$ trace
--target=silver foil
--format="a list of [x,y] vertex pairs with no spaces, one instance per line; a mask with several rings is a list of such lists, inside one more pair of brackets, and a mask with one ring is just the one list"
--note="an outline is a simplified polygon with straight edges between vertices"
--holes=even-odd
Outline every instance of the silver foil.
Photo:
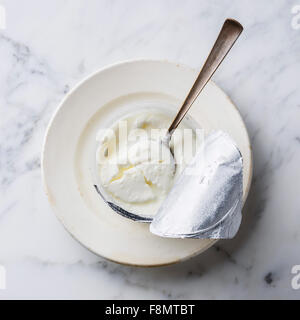
[[200,150],[178,178],[169,194],[163,203],[150,226],[150,231],[158,236],[175,238],[228,239],[233,238],[238,231],[241,221],[241,217],[243,186],[243,166],[242,155],[232,139],[225,132],[218,131],[209,135],[204,141]]

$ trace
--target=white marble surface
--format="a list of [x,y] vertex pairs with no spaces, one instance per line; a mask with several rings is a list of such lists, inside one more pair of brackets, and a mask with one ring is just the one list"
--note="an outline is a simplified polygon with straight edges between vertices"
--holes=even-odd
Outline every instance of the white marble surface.
[[[5,6],[7,28],[0,33],[0,263],[7,270],[6,290],[0,290],[0,298],[111,298],[115,299],[132,298],[218,299],[223,298],[283,298],[300,299],[300,292],[291,288],[291,267],[300,263],[299,245],[300,241],[300,172],[299,168],[300,150],[300,93],[299,86],[300,64],[300,31],[291,27],[292,9],[300,0],[253,1],[225,0],[220,1],[180,0],[35,0],[0,0],[0,5]],[[240,232],[234,240],[220,242],[205,253],[186,262],[168,267],[149,269],[126,267],[108,262],[90,253],[68,235],[51,211],[41,185],[40,155],[43,138],[47,124],[58,103],[70,88],[85,76],[103,66],[121,60],[138,58],[165,59],[176,61],[200,68],[225,17],[237,18],[244,26],[245,30],[239,42],[214,78],[238,106],[247,124],[253,145],[254,165],[254,179]]]

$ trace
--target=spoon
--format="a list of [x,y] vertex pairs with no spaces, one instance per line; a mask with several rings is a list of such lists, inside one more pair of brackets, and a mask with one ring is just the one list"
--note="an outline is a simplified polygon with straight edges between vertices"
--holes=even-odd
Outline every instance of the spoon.
[[169,142],[173,133],[180,123],[192,105],[207,83],[211,78],[234,44],[243,30],[242,25],[237,21],[233,19],[227,19],[224,23],[222,28],[214,45],[201,70],[198,76],[186,98],[177,114],[169,128],[166,137],[165,142]]
[[[169,128],[162,142],[167,145],[171,152],[172,156],[174,156],[171,149],[169,146],[172,135],[198,96],[224,59],[236,41],[243,30],[243,28],[241,24],[235,20],[231,19],[226,19],[216,41],[199,74],[181,107]],[[96,190],[107,204],[116,212],[121,215],[132,220],[142,222],[150,222],[154,219],[151,217],[147,217],[133,213],[131,213],[108,200],[103,195],[97,185],[95,185]]]

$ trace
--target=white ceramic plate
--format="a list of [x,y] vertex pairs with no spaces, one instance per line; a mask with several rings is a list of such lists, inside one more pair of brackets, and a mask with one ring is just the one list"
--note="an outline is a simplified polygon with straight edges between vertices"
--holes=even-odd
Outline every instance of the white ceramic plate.
[[[207,249],[215,242],[214,240],[176,239],[165,239],[152,235],[149,231],[149,225],[131,221],[117,214],[105,204],[94,188],[92,164],[95,154],[95,136],[99,127],[105,126],[114,119],[116,110],[124,115],[139,105],[162,103],[177,111],[197,76],[197,71],[180,65],[162,61],[147,61],[142,60],[121,63],[110,66],[97,72],[83,81],[64,98],[50,122],[45,139],[42,158],[42,167],[44,183],[49,201],[61,222],[76,239],[93,252],[110,260],[124,264],[143,266],[156,266],[174,263],[186,259]],[[210,81],[188,113],[208,133],[213,130],[220,129],[228,133],[235,140],[241,151],[244,161],[244,202],[251,183],[252,171],[251,148],[246,128],[237,109],[220,88]]]

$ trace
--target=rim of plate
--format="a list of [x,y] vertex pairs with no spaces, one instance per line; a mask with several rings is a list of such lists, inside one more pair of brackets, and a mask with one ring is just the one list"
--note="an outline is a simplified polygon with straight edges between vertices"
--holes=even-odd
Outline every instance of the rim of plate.
[[[91,248],[80,241],[74,233],[67,228],[62,217],[58,213],[56,208],[52,204],[49,194],[45,176],[45,169],[44,164],[46,144],[47,144],[49,131],[58,113],[63,106],[68,97],[74,93],[77,89],[96,75],[109,69],[124,65],[139,62],[150,62],[171,64],[181,68],[191,70],[189,71],[197,72],[198,70],[185,64],[172,61],[165,59],[156,59],[141,58],[137,59],[129,59],[109,64],[96,70],[97,71],[92,72],[81,80],[63,97],[53,113],[46,128],[42,145],[41,160],[42,184],[52,210],[54,211],[56,217],[70,235],[81,245],[96,255],[112,262],[126,266],[147,268],[154,267],[159,267],[171,265],[182,262],[202,253],[207,250],[217,242],[220,240],[216,239],[213,239],[205,246],[188,255],[183,258],[166,263],[149,265],[150,264],[138,264],[130,263],[115,259],[112,259],[95,251]],[[221,90],[225,97],[235,109],[241,121],[241,124],[246,134],[247,142],[250,153],[249,165],[250,163],[249,172],[249,177],[247,185],[245,189],[244,204],[248,196],[251,185],[253,174],[253,159],[252,148],[249,136],[248,131],[238,108],[224,90],[217,85],[214,81],[210,80],[211,84]]]

